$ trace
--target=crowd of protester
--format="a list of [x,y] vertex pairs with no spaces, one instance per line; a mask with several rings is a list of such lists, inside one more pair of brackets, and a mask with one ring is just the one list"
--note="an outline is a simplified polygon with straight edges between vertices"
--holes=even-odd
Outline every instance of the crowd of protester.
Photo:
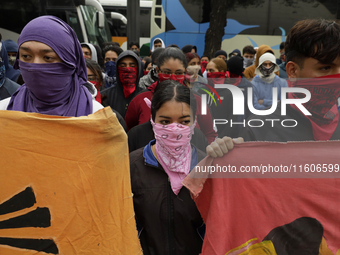
[[[233,140],[229,137],[242,137],[247,141],[283,141],[326,140],[339,139],[337,99],[340,95],[337,87],[334,94],[307,108],[313,113],[313,117],[304,116],[296,109],[290,106],[287,114],[299,120],[295,130],[279,128],[267,131],[246,127],[214,126],[213,119],[228,119],[239,123],[247,119],[260,117],[252,115],[245,100],[244,115],[233,115],[233,94],[227,89],[215,88],[215,84],[231,84],[243,90],[244,99],[248,98],[248,88],[252,88],[254,109],[262,110],[271,108],[274,96],[276,101],[281,99],[281,88],[299,85],[289,84],[285,78],[309,78],[340,75],[340,48],[331,44],[340,39],[340,27],[338,23],[321,20],[301,21],[294,26],[280,47],[280,55],[277,59],[269,45],[261,45],[256,49],[249,45],[241,49],[236,49],[229,54],[220,48],[213,56],[198,56],[196,45],[186,45],[181,49],[176,45],[166,45],[159,37],[151,43],[150,56],[139,57],[139,42],[131,42],[128,50],[124,51],[117,43],[108,42],[101,46],[79,42],[74,32],[67,24],[52,16],[44,16],[31,21],[23,30],[17,42],[1,40],[0,109],[42,113],[52,115],[77,117],[91,114],[107,106],[111,107],[128,136],[130,156],[131,179],[137,227],[144,254],[200,254],[204,236],[204,223],[188,190],[181,183],[195,165],[208,154],[215,157],[225,154],[243,139]],[[207,90],[212,93],[208,99],[206,112],[202,113],[202,95]],[[327,107],[316,108],[315,104],[321,104],[328,101]],[[274,120],[279,113],[279,109],[272,114]],[[277,95],[272,93],[273,88],[277,88]]]

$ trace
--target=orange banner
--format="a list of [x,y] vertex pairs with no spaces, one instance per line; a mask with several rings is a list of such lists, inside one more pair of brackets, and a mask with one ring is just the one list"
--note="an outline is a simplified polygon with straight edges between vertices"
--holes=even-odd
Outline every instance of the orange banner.
[[0,186],[0,255],[21,254],[25,255],[36,254],[58,254],[62,255],[83,254],[142,254],[136,230],[130,181],[127,136],[110,108],[105,108],[91,115],[83,117],[62,117],[11,111],[0,111],[0,138],[1,142],[0,151],[1,158],[0,169],[1,173]]

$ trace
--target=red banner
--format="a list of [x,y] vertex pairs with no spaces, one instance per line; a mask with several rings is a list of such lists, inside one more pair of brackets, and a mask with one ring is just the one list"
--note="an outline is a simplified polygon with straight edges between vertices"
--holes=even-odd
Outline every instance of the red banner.
[[[317,254],[333,254],[340,253],[340,182],[339,159],[340,141],[331,141],[327,142],[299,142],[285,143],[251,142],[238,145],[221,159],[205,158],[182,183],[191,190],[199,210],[206,224],[206,232],[204,240],[202,254],[213,255],[223,255],[255,238],[260,242],[270,240],[273,244],[277,254],[301,254],[307,251]],[[207,171],[209,166],[215,168],[210,168],[212,175]],[[261,173],[264,165],[267,171]]]

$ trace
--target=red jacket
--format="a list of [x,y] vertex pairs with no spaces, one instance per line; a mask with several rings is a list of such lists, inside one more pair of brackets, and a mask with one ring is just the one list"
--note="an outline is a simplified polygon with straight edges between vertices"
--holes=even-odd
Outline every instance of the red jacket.
[[[127,125],[128,129],[130,129],[135,126],[146,122],[150,120],[151,116],[151,111],[149,107],[145,104],[144,98],[148,98],[151,101],[154,90],[159,82],[155,82],[150,86],[148,87],[149,91],[143,92],[133,98],[128,107],[125,117],[125,121]],[[208,108],[206,115],[201,115],[201,98],[198,94],[194,94],[196,99],[197,105],[197,111],[196,113],[197,117],[197,121],[196,128],[199,128],[206,136],[209,143],[213,142],[218,135],[217,132],[214,131],[212,117]]]

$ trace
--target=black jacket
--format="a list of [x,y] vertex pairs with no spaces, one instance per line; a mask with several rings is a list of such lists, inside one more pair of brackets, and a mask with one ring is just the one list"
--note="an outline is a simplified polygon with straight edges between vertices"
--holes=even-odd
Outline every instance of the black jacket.
[[[273,141],[277,142],[298,141],[314,141],[312,126],[310,122],[300,111],[296,110],[289,105],[287,105],[286,114],[285,116],[281,116],[281,105],[279,102],[277,108],[274,113],[267,116],[261,116],[253,115],[246,121],[246,125],[248,125],[249,120],[261,120],[259,121],[253,121],[249,124],[253,125],[261,125],[263,121],[264,125],[261,127],[251,127],[247,126],[241,130],[240,135],[246,141]],[[330,140],[340,140],[340,126],[339,123]],[[285,126],[294,126],[296,122],[292,121],[288,120],[295,120],[298,124],[294,127],[284,127],[282,124],[282,120]],[[270,121],[272,120],[278,120],[276,121]]]
[[109,106],[113,109],[120,113],[123,118],[125,118],[126,111],[130,102],[142,89],[138,86],[140,77],[141,76],[137,75],[136,88],[134,92],[127,98],[124,97],[123,87],[120,80],[118,71],[119,61],[123,58],[129,56],[134,58],[137,62],[138,69],[137,74],[139,74],[141,67],[140,59],[136,54],[129,50],[127,50],[119,55],[116,61],[117,62],[116,67],[116,83],[111,87],[102,91],[101,90],[102,100],[102,104],[105,106]]
[[11,97],[11,95],[21,86],[8,78],[6,76],[4,82],[1,86],[0,84],[0,100],[2,100],[6,98]]
[[[146,146],[151,140],[155,139],[153,130],[152,125],[150,121],[148,121],[148,122],[140,124],[136,126],[129,130],[128,134],[128,138],[129,152],[131,152],[138,149]],[[205,136],[202,131],[196,128],[195,127],[194,132],[194,133],[191,140],[191,144],[192,144],[200,150],[205,152],[207,145],[208,147],[208,142]]]
[[[199,234],[198,229],[203,226],[203,221],[194,201],[192,199],[189,191],[184,186],[176,196],[170,186],[168,176],[161,166],[157,162],[153,155],[150,156],[151,150],[146,150],[144,159],[143,153],[144,147],[130,153],[131,182],[136,219],[142,229],[139,236],[144,255],[165,255],[169,254],[178,255],[196,255],[200,254],[203,241]],[[204,158],[205,154],[198,150],[198,161]]]

